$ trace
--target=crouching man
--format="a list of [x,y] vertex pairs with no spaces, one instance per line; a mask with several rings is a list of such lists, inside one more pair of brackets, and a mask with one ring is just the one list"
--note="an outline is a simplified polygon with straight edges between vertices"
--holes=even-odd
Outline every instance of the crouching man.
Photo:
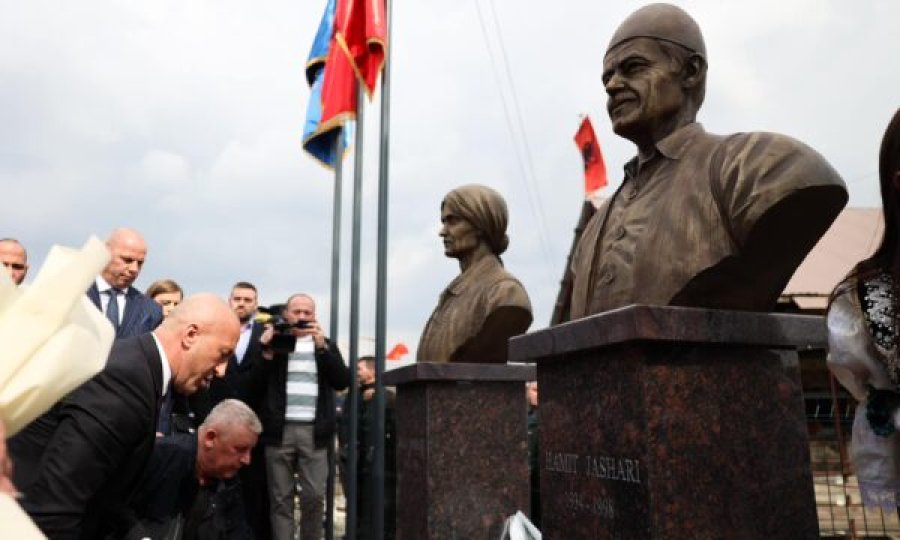
[[130,504],[134,524],[128,538],[249,540],[253,536],[246,521],[239,480],[235,477],[239,470],[250,463],[252,450],[262,429],[261,423],[253,411],[242,401],[227,398],[212,409],[196,434],[180,434],[158,439],[150,462],[144,474],[136,496]]

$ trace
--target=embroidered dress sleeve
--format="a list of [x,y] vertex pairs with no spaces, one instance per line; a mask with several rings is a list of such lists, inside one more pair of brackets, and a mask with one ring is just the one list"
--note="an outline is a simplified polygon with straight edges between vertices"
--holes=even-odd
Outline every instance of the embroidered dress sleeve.
[[849,287],[834,299],[827,316],[828,338],[828,351],[827,362],[829,368],[841,384],[860,402],[865,402],[867,391],[865,386],[872,383],[873,373],[876,377],[881,368],[873,355],[871,340],[858,303],[854,297],[856,293],[855,287]]
[[848,287],[831,305],[827,318],[829,348],[828,367],[844,387],[859,401],[854,418],[852,434],[851,455],[854,471],[858,478],[863,504],[872,507],[877,506],[888,509],[900,506],[900,438],[897,433],[884,437],[875,434],[866,417],[867,385],[883,389],[892,388],[884,366],[879,359],[858,300],[856,287]]

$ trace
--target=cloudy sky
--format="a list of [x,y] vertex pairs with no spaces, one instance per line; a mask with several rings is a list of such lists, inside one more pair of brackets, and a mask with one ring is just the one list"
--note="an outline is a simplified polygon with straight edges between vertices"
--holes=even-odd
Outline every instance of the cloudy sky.
[[[226,294],[235,280],[249,280],[260,286],[262,304],[282,301],[291,291],[309,291],[319,299],[320,319],[328,321],[332,177],[300,150],[300,133],[308,92],[302,73],[325,0],[148,0],[0,1],[0,235],[21,238],[37,267],[52,244],[81,245],[90,234],[104,235],[120,224],[135,227],[146,235],[151,250],[138,287],[165,276],[176,279],[188,292],[211,291]],[[440,198],[453,187],[473,181],[490,185],[506,196],[511,212],[511,247],[503,259],[531,294],[537,328],[547,325],[582,199],[581,162],[572,140],[581,114],[590,114],[600,137],[614,189],[634,148],[611,133],[600,76],[603,52],[613,30],[640,2],[504,0],[398,0],[394,6],[390,160],[389,345],[403,340],[412,350],[441,290],[459,271],[455,261],[444,258],[437,234]],[[900,102],[900,44],[896,32],[900,1],[766,0],[740,3],[713,1],[679,2],[696,18],[705,34],[710,65],[706,103],[699,119],[714,133],[767,129],[798,137],[824,154],[849,184],[852,206],[878,206],[876,151],[887,121]],[[374,333],[375,198],[377,175],[377,95],[366,125],[361,333]],[[348,287],[343,286],[341,337],[347,337]],[[346,199],[344,248],[349,247],[349,185]]]

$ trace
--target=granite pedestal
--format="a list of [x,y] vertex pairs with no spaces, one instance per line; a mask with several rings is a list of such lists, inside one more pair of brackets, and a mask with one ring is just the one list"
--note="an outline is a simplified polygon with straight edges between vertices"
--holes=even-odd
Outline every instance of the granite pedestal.
[[396,386],[397,478],[397,540],[493,540],[499,537],[505,518],[520,510],[527,512],[529,505],[529,478],[524,381],[535,379],[534,367],[478,364],[418,363],[385,373],[385,384]]
[[536,362],[540,397],[540,459],[541,507],[544,539],[810,539],[819,537],[796,349],[825,346],[825,325],[821,317],[719,311],[687,308],[631,306],[511,339],[510,361]]

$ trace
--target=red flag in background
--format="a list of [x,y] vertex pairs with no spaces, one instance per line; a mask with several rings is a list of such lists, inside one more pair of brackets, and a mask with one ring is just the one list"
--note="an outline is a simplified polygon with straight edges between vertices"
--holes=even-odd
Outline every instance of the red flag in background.
[[588,196],[607,185],[607,176],[606,169],[601,150],[589,117],[585,116],[574,138],[575,142],[579,149],[582,155],[584,164],[585,184],[585,193]]
[[325,131],[355,117],[357,108],[356,80],[362,83],[370,98],[384,63],[384,50],[386,38],[386,29],[384,15],[384,0],[337,0],[333,40],[328,52],[322,90],[322,112],[320,130]]
[[409,351],[405,344],[401,343],[397,343],[386,356],[387,360],[400,360],[402,356],[403,356],[409,353]]
[[347,121],[355,119],[357,103],[356,82],[353,68],[346,54],[332,41],[327,57],[321,93],[322,107],[322,112],[319,131],[324,131],[341,126]]
[[374,91],[378,76],[384,64],[384,50],[386,42],[385,0],[339,0],[335,20],[335,38],[337,43],[349,58],[354,71],[370,98]]

